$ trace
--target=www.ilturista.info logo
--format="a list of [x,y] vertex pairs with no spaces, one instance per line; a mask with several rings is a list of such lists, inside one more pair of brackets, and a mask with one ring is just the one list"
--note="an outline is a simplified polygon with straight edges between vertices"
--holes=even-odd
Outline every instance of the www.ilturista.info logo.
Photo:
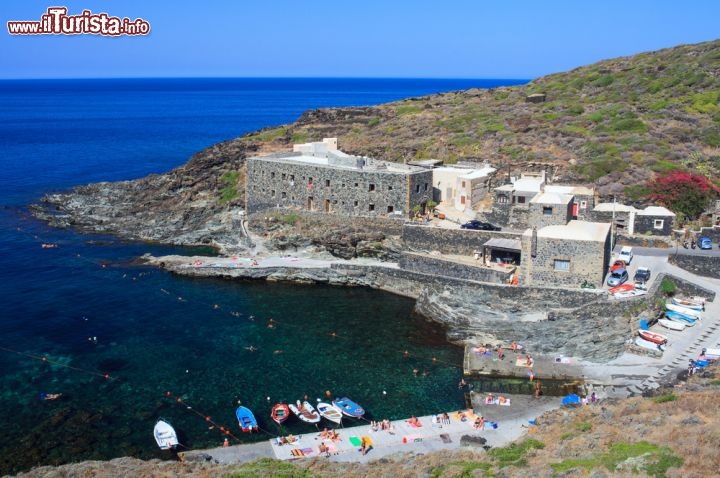
[[79,15],[67,15],[67,7],[51,7],[47,9],[47,13],[42,15],[40,21],[8,21],[7,25],[9,34],[18,35],[63,34],[71,35],[78,34],[90,34],[114,36],[125,35],[147,35],[150,31],[150,24],[141,18],[131,21],[127,18],[111,17],[104,13],[94,14],[89,10],[85,10]]

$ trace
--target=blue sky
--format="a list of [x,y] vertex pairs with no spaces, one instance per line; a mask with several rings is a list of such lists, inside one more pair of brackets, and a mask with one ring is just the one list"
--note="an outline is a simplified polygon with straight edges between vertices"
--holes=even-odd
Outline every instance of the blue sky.
[[[1,0],[3,31],[0,35],[0,78],[161,77],[249,77],[253,76],[318,77],[531,78],[570,69],[604,59],[690,43],[713,40],[720,37],[720,2],[713,0],[682,2],[668,0],[646,1],[550,1],[514,0],[490,2],[481,0],[391,1],[368,0],[352,2],[316,0],[161,1],[143,0],[106,1]],[[133,19],[141,17],[152,25],[148,36],[120,37],[51,35],[25,36],[8,34],[6,21],[39,20],[49,6],[66,6],[70,14],[78,15],[84,10]]]

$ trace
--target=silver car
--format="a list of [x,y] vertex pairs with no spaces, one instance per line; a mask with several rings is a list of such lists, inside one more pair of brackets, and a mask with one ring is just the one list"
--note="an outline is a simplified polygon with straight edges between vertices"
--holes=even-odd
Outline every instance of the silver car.
[[626,282],[630,278],[626,269],[616,269],[615,271],[611,272],[607,280],[607,286],[612,287],[618,286]]

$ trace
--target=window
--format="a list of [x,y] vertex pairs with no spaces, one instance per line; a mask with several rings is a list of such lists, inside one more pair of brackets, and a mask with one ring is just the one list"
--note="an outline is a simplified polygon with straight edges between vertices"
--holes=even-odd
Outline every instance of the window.
[[281,192],[281,197],[282,199],[286,199],[287,197],[287,196],[286,192],[282,191],[284,192]]
[[527,199],[523,196],[517,196],[517,203],[520,204],[524,204],[526,200]]
[[388,191],[393,190],[393,186],[392,185],[388,185]]
[[555,259],[554,262],[554,270],[559,271],[564,271],[568,272],[570,268],[570,261],[568,260],[563,260]]
[[424,191],[427,191],[428,189],[428,183],[424,183]]
[[290,174],[289,177],[290,181],[294,181],[294,174]]
[[308,179],[308,184],[311,185],[313,184],[313,179],[314,178],[310,177]]
[[356,208],[359,204],[357,200],[354,201],[354,205]]
[[271,179],[274,179],[275,177],[275,172],[271,172],[270,175]]
[[394,206],[390,205],[388,206],[387,207],[387,213],[392,213],[394,210]]
[[548,206],[544,206],[542,210],[543,215],[552,215],[553,211],[553,208]]
[[354,187],[358,187],[359,185],[360,184],[356,182],[355,184],[354,182]]
[[283,180],[287,179],[286,178],[286,174],[284,173],[282,173],[281,178]]
[[368,191],[370,192],[375,191],[375,185],[371,183],[370,182]]
[[586,209],[587,207],[587,201],[583,200],[581,201],[580,202],[580,208],[582,209]]
[[271,197],[275,197],[276,193],[276,191],[275,190],[271,190]]
[[369,204],[369,211],[374,211],[375,209],[375,208],[374,204]]
[[326,187],[330,187],[330,180],[328,179],[325,180],[325,185]]
[[466,187],[465,181],[462,181],[461,183],[461,187],[464,188]]
[[655,219],[653,225],[654,229],[663,229],[664,225],[664,220],[662,219]]
[[508,202],[508,197],[504,194],[499,194],[496,199],[499,204],[507,204]]
[[420,186],[418,183],[416,186],[416,193],[419,193],[420,191]]

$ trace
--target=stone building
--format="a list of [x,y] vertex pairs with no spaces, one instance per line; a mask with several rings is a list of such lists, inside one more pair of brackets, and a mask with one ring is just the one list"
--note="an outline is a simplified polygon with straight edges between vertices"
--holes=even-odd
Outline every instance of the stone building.
[[573,196],[572,211],[572,219],[587,220],[591,220],[590,213],[595,206],[595,188],[579,185],[566,185],[546,184],[544,187],[544,192],[571,195]]
[[409,216],[415,205],[424,209],[428,200],[432,199],[432,170],[350,155],[334,149],[336,142],[328,139],[322,142],[296,145],[293,152],[278,153],[265,156],[248,158],[247,163],[246,208],[249,213],[275,208],[292,208],[351,216],[376,216],[380,215]]
[[480,202],[487,198],[491,182],[496,169],[486,164],[481,168],[447,167],[440,167],[433,169],[433,179],[434,199],[437,203],[453,207],[459,211],[474,210]]
[[565,225],[572,219],[573,203],[573,195],[546,192],[542,192],[537,194],[530,200],[528,216],[528,226],[539,229],[551,225]]
[[634,220],[634,233],[637,234],[671,236],[674,226],[675,214],[664,207],[656,206],[650,206],[642,210],[638,211],[635,215]]
[[602,286],[610,259],[610,224],[573,220],[565,225],[552,225],[537,229],[527,229],[523,235],[522,240],[520,283],[528,286],[533,285],[580,287],[585,280],[598,287]]

